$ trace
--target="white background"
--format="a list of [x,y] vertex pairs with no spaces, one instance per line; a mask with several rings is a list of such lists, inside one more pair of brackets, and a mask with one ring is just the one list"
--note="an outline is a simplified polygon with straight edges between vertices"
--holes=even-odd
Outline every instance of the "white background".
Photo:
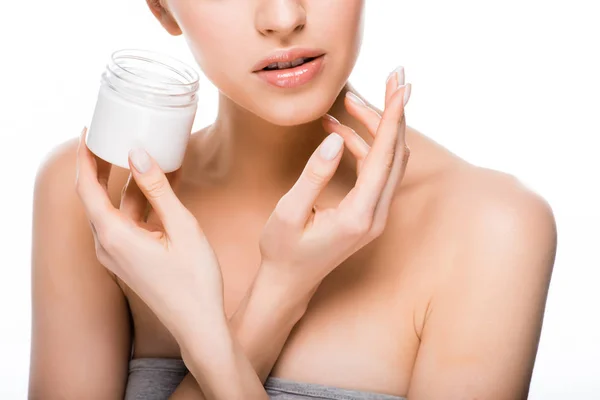
[[[530,397],[534,399],[600,399],[600,252],[600,200],[599,113],[600,103],[600,17],[594,0],[570,2],[522,0],[485,1],[367,0],[366,34],[361,56],[350,81],[372,101],[381,106],[386,76],[396,65],[405,65],[407,80],[413,84],[411,101],[407,108],[407,123],[473,163],[515,174],[532,189],[542,194],[552,204],[559,227],[559,247]],[[79,134],[83,126],[89,123],[96,99],[99,77],[112,50],[128,47],[147,48],[165,52],[193,64],[183,38],[173,38],[160,28],[142,0],[62,1],[9,1],[3,7],[0,28],[0,147],[1,193],[0,268],[0,399],[26,399],[29,358],[30,320],[30,252],[32,189],[36,168],[48,152],[58,144]],[[203,76],[197,128],[209,124],[216,114],[216,90]]]

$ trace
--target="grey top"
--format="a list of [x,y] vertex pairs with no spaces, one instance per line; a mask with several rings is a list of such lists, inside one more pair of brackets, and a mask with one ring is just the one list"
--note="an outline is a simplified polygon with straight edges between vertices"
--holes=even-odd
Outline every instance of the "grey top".
[[[174,391],[188,371],[181,359],[142,358],[131,360],[129,367],[129,375],[125,400],[166,400]],[[406,399],[390,395],[349,390],[315,384],[295,382],[279,378],[269,377],[264,386],[270,399],[285,400],[319,399],[324,400],[404,400]]]

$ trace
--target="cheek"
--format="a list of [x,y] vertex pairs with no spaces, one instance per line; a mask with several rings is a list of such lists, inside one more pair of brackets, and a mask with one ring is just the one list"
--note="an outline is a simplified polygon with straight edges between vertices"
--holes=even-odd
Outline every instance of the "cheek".
[[230,6],[225,7],[221,2],[208,2],[187,7],[178,11],[178,21],[191,51],[198,64],[204,73],[215,85],[221,89],[225,86],[230,86],[232,81],[239,73],[240,67],[249,62],[248,51],[248,44],[242,39],[248,37],[247,22],[241,18],[247,18],[247,10],[237,9],[236,12],[231,12]]
[[186,38],[193,54],[200,67],[206,76],[217,86],[227,85],[230,80],[236,75],[235,69],[238,68],[244,58],[243,49],[239,40],[240,33],[230,30],[224,31],[222,27],[215,24],[208,23],[194,26],[186,33]]
[[353,67],[359,52],[363,33],[363,1],[348,1],[336,0],[332,6],[333,10],[321,14],[323,19],[319,22],[323,32],[323,37],[326,37],[331,48],[335,50],[337,56],[344,58],[343,62],[349,69]]

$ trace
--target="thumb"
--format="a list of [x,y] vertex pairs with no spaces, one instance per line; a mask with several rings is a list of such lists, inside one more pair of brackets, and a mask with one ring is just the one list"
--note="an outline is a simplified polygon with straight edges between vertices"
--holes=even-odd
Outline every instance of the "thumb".
[[180,201],[175,194],[166,176],[153,158],[144,150],[144,149],[138,148],[130,151],[129,158],[132,176],[140,190],[147,199],[159,218],[167,234],[172,234],[184,224],[189,217],[189,212]]
[[333,176],[340,162],[345,140],[338,133],[331,133],[313,153],[298,180],[286,195],[282,199],[278,205],[280,214],[284,216],[286,220],[296,221],[299,225],[304,226],[313,211],[313,207],[319,195],[329,182]]

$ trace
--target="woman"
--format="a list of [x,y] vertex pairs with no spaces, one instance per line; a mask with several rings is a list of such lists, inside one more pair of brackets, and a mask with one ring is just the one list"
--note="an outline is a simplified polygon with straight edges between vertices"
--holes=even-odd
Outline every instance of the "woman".
[[[474,167],[405,124],[404,107],[411,94],[401,67],[386,82],[385,110],[375,110],[346,82],[358,55],[362,32],[364,0],[282,0],[224,1],[148,0],[149,8],[170,34],[184,34],[199,65],[220,90],[218,118],[212,125],[192,136],[183,166],[172,182],[174,190],[149,156],[137,149],[130,154],[131,174],[92,157],[84,143],[72,141],[55,150],[39,170],[35,188],[33,254],[33,323],[30,398],[137,398],[160,399],[265,398],[265,389],[273,398],[390,399],[484,398],[507,399],[526,398],[537,347],[556,246],[555,222],[548,203],[507,174]],[[262,72],[274,50],[290,51],[277,60],[308,62],[292,70],[290,64],[279,64],[280,72]],[[144,199],[148,198],[153,209],[146,216]]]

